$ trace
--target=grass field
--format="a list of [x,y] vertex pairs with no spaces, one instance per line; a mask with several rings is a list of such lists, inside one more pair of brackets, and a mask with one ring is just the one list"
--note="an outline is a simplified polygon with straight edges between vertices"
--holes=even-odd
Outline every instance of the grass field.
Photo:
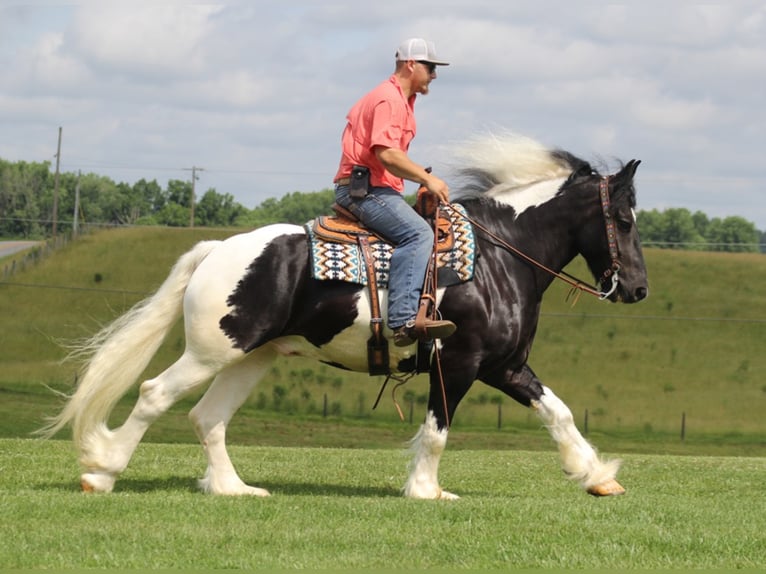
[[462,570],[536,568],[625,570],[630,569],[766,569],[766,458],[625,455],[621,479],[629,491],[625,496],[608,499],[590,498],[562,476],[555,453],[472,450],[448,451],[442,460],[442,485],[464,497],[454,502],[414,501],[399,497],[407,459],[398,449],[234,447],[231,454],[245,480],[272,490],[270,499],[210,497],[195,491],[195,479],[205,470],[201,449],[188,445],[142,444],[111,495],[84,495],[78,491],[78,470],[68,442],[4,439],[0,441],[0,567],[10,569],[129,568],[215,569],[372,568],[421,570],[451,568]]

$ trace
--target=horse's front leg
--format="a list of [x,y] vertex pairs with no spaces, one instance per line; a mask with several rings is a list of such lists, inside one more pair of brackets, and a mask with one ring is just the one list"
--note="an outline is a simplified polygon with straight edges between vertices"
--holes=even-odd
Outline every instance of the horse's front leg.
[[600,458],[595,449],[581,434],[576,427],[571,411],[552,391],[541,383],[529,366],[525,364],[519,370],[510,370],[498,379],[485,381],[490,385],[502,391],[522,404],[534,409],[549,431],[559,449],[564,473],[570,478],[578,482],[589,493],[596,496],[605,496],[622,494],[626,491],[615,479],[620,464],[619,460],[605,461]]
[[448,429],[440,426],[434,413],[429,410],[426,419],[413,439],[411,445],[413,456],[409,468],[409,476],[404,488],[404,495],[411,498],[428,499],[458,499],[457,495],[440,489],[438,478],[438,469],[441,456],[447,442]]
[[[474,376],[470,374],[455,377],[455,371],[442,369],[442,372],[451,372],[450,381],[441,381],[438,373],[432,368],[431,381],[426,419],[411,442],[412,459],[409,466],[409,476],[403,490],[405,496],[412,498],[427,499],[445,499],[450,500],[459,498],[458,496],[442,489],[439,484],[438,471],[441,456],[446,446],[449,426],[448,421],[451,421],[457,406],[473,383]],[[445,412],[445,402],[447,407]]]

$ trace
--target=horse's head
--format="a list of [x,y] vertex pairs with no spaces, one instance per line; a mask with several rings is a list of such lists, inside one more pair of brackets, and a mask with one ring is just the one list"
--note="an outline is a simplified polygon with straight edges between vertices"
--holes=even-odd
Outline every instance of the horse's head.
[[577,237],[578,249],[585,259],[591,271],[609,300],[630,303],[638,302],[648,296],[648,280],[634,210],[636,203],[633,179],[640,160],[631,160],[615,175],[604,177],[592,172],[583,178],[582,185],[588,189],[588,204],[593,216],[588,219],[591,223],[580,228]]
[[605,178],[596,172],[589,163],[563,150],[551,150],[528,138],[511,134],[505,137],[477,139],[459,153],[470,163],[458,172],[465,180],[464,192],[467,202],[476,197],[490,200],[489,204],[499,206],[494,229],[499,232],[505,227],[513,245],[533,258],[558,271],[578,254],[583,255],[600,288],[610,301],[637,302],[648,295],[647,276],[633,210],[636,204],[633,178],[640,161],[632,160],[616,174]]

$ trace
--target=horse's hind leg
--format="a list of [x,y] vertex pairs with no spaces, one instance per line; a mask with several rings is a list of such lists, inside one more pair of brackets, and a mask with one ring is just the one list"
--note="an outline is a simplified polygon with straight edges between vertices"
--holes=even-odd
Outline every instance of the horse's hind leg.
[[114,430],[109,430],[105,425],[83,438],[80,448],[81,452],[80,461],[85,470],[81,477],[81,486],[85,492],[111,492],[117,477],[126,467],[135,449],[149,426],[163,413],[182,397],[207,381],[215,375],[216,367],[201,362],[191,353],[187,351],[182,357],[157,377],[146,381],[141,385],[139,398],[131,413],[122,426]]
[[228,367],[219,373],[203,397],[191,411],[189,416],[207,456],[208,465],[204,478],[198,482],[202,490],[213,494],[269,496],[269,491],[246,485],[239,477],[231,461],[226,448],[226,429],[231,418],[248,397],[256,384],[268,370],[277,354],[267,345],[253,351],[242,361]]

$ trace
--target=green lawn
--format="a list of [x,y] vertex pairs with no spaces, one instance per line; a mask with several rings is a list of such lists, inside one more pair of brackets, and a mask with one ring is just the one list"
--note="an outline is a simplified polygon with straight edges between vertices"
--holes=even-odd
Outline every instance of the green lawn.
[[766,569],[766,458],[625,455],[621,479],[628,492],[623,497],[593,499],[562,477],[555,452],[448,450],[442,461],[441,485],[463,497],[459,502],[403,500],[398,491],[405,479],[407,457],[398,449],[285,448],[240,446],[231,448],[233,459],[244,479],[273,491],[269,499],[211,497],[195,491],[195,480],[204,470],[203,454],[198,446],[143,443],[111,495],[85,495],[78,491],[78,469],[72,448],[66,441],[0,440],[0,566],[10,569],[126,568],[221,569],[293,569],[501,569],[534,568],[623,570],[628,569]]

